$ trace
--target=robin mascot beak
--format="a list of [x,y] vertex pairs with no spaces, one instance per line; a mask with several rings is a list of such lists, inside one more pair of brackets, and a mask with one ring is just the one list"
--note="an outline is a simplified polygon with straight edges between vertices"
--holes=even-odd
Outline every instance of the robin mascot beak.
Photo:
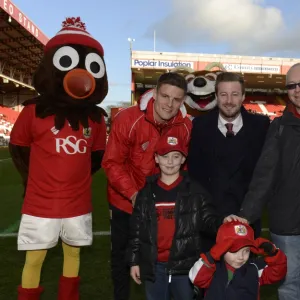
[[96,85],[96,83],[94,77],[87,71],[83,69],[73,69],[66,74],[63,81],[63,86],[66,93],[70,96],[75,99],[84,99],[88,97],[94,92]]

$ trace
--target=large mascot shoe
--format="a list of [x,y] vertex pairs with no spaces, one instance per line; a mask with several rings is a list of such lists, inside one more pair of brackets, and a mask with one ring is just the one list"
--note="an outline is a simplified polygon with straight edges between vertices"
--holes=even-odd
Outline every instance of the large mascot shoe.
[[62,276],[61,275],[59,283],[58,300],[79,300],[79,289],[80,277],[76,277],[70,278]]
[[20,285],[18,288],[18,300],[40,300],[40,296],[44,289],[42,287],[34,288],[22,288]]

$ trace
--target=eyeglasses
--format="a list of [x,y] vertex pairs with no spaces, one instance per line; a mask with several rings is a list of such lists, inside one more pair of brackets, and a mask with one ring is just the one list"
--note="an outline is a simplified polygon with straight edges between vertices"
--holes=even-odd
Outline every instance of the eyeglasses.
[[290,90],[296,89],[297,85],[300,89],[300,82],[298,83],[291,83],[286,85],[286,87],[289,91]]

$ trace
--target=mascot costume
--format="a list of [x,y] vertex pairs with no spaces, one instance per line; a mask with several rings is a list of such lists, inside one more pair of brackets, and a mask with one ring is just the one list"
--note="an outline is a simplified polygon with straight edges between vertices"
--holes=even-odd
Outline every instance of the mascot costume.
[[39,300],[43,289],[40,285],[41,269],[48,250],[57,245],[60,237],[62,241],[63,257],[63,272],[59,281],[58,300],[79,300],[79,281],[80,247],[92,244],[91,188],[92,174],[100,169],[106,143],[105,111],[98,106],[106,97],[108,90],[108,84],[104,59],[104,52],[101,44],[90,35],[79,18],[67,18],[61,30],[46,44],[42,60],[33,78],[34,87],[39,94],[37,98],[26,101],[23,109],[13,128],[9,147],[14,164],[21,175],[25,186],[25,193],[20,226],[18,236],[18,250],[26,251],[26,259],[23,271],[21,284],[18,288],[18,300]]

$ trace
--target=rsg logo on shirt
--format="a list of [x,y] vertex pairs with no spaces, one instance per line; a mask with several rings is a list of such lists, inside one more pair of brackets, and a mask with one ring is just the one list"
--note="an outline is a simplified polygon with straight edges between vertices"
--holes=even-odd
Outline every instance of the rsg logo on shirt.
[[61,153],[61,151],[64,151],[66,154],[73,155],[77,153],[84,154],[82,153],[86,153],[87,147],[87,141],[83,139],[78,139],[74,136],[69,136],[66,138],[56,138],[56,151],[57,153]]

